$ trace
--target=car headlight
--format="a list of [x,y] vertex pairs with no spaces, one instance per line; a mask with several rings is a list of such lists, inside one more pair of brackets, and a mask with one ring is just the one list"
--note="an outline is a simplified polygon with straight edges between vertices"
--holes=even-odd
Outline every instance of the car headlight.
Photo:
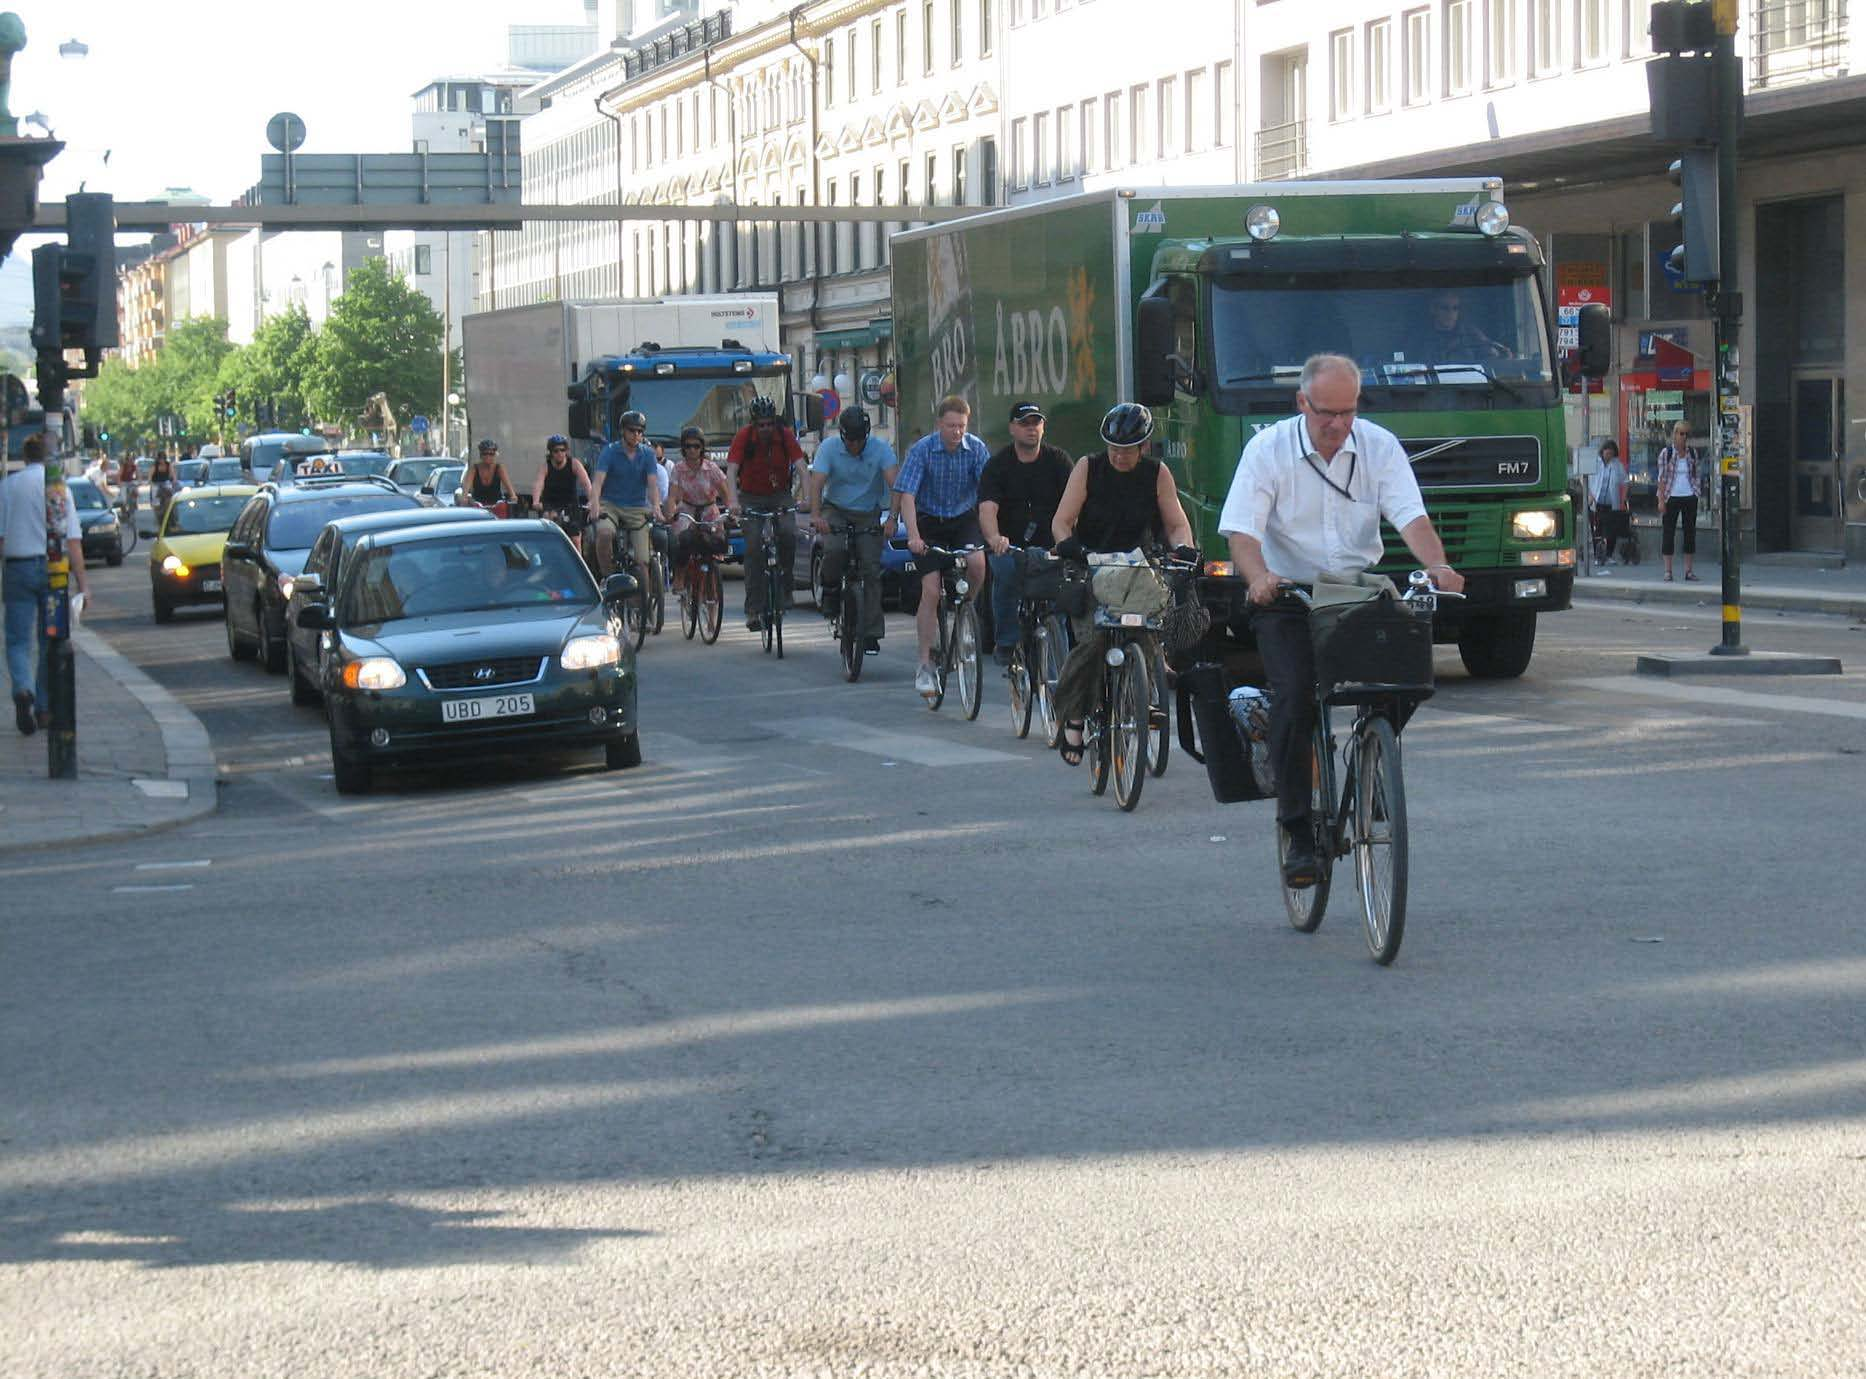
[[399,663],[388,657],[367,657],[345,664],[342,674],[342,681],[347,688],[377,691],[398,689],[406,684],[408,678]]
[[1553,510],[1526,510],[1513,514],[1511,523],[1512,537],[1521,540],[1544,540],[1554,537],[1559,531],[1559,515]]
[[618,663],[621,658],[621,642],[615,637],[606,633],[575,637],[565,644],[560,660],[563,669],[573,671],[597,668]]
[[292,597],[295,585],[295,578],[292,574],[282,573],[276,577],[276,583],[282,598],[289,601]]
[[181,561],[177,556],[171,554],[164,557],[160,567],[164,573],[176,578],[186,578],[191,572],[190,567]]

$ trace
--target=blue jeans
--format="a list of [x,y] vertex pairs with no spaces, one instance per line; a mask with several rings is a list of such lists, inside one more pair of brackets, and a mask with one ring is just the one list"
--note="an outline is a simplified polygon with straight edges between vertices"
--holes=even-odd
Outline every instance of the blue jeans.
[[1021,592],[1021,568],[1019,552],[1013,549],[1002,555],[987,555],[990,569],[995,646],[1002,648],[1014,647],[1019,639],[1020,629],[1018,610]]
[[[49,707],[44,631],[44,598],[50,588],[47,561],[43,556],[23,559],[7,559],[4,564],[4,621],[6,660],[14,695],[30,689],[35,695],[35,707],[41,711]],[[35,641],[39,652],[36,678],[33,671],[32,654]]]

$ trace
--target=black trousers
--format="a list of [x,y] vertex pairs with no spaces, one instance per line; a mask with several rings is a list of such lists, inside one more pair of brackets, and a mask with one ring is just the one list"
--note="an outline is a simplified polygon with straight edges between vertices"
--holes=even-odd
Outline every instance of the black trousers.
[[1675,528],[1683,521],[1683,552],[1688,556],[1695,555],[1698,500],[1697,496],[1670,496],[1665,506],[1662,522],[1662,555],[1673,556]]
[[1272,699],[1268,743],[1278,782],[1277,820],[1286,824],[1303,819],[1311,812],[1315,677],[1314,651],[1306,611],[1256,607],[1251,613],[1250,623],[1263,663]]

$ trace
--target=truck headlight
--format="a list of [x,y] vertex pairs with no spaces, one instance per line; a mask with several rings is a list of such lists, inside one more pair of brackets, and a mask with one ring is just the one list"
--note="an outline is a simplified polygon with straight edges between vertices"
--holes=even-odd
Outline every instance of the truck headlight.
[[616,637],[606,634],[578,636],[565,644],[559,661],[565,670],[576,671],[617,664],[621,658],[621,644]]
[[1246,213],[1245,221],[1247,232],[1252,239],[1261,242],[1267,241],[1275,237],[1280,229],[1280,215],[1274,207],[1260,204],[1250,207]]
[[1509,212],[1501,202],[1492,200],[1484,203],[1476,210],[1475,223],[1481,233],[1489,237],[1501,236],[1510,226]]
[[1511,533],[1513,538],[1520,540],[1544,540],[1552,538],[1558,533],[1560,526],[1558,513],[1551,510],[1527,510],[1514,513],[1511,520]]
[[389,657],[367,657],[345,664],[342,673],[342,681],[347,688],[377,691],[398,689],[406,684],[406,675],[399,663]]

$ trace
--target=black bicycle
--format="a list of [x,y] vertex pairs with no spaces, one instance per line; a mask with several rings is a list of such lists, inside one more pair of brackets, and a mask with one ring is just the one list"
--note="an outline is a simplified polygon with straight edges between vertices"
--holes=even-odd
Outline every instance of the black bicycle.
[[968,722],[977,718],[982,700],[982,681],[979,652],[980,630],[970,582],[966,574],[966,557],[983,547],[974,544],[954,551],[928,545],[924,553],[910,561],[903,573],[909,575],[937,572],[941,575],[941,590],[937,609],[937,631],[933,663],[936,682],[935,692],[927,697],[929,710],[937,711],[944,699],[950,678],[957,676],[960,706]]
[[635,559],[627,528],[611,519],[614,527],[613,542],[614,571],[630,573],[636,577],[638,588],[619,605],[625,635],[638,651],[642,647],[648,634],[653,629],[654,605],[648,582]]
[[[1409,867],[1406,800],[1398,733],[1418,703],[1431,695],[1431,622],[1437,598],[1464,596],[1436,589],[1423,569],[1410,575],[1408,591],[1396,601],[1402,621],[1379,630],[1379,636],[1345,638],[1339,659],[1318,650],[1318,683],[1315,687],[1311,819],[1319,871],[1313,886],[1282,888],[1290,924],[1302,932],[1314,932],[1321,922],[1329,899],[1334,861],[1353,855],[1368,945],[1377,963],[1388,966],[1398,954],[1404,931]],[[1332,707],[1352,704],[1355,716],[1341,743],[1341,768],[1338,772]],[[1285,584],[1278,600],[1315,615],[1310,595],[1297,585]],[[1278,874],[1288,851],[1287,830],[1276,825]],[[1410,648],[1411,665],[1396,663],[1408,653],[1397,648]]]
[[[1084,743],[1091,793],[1104,794],[1112,777],[1118,806],[1129,813],[1138,806],[1146,776],[1165,770],[1165,675],[1161,633],[1166,624],[1165,608],[1154,614],[1112,611],[1097,604],[1092,613],[1093,626],[1106,635],[1108,646],[1101,663],[1102,689],[1099,706],[1090,712],[1084,723]],[[1166,559],[1157,563],[1171,593],[1177,587],[1189,585],[1198,575],[1199,563]]]
[[845,679],[851,683],[859,680],[866,656],[864,629],[870,625],[871,600],[879,601],[882,595],[878,580],[871,580],[859,555],[858,542],[867,537],[879,538],[883,529],[879,522],[865,524],[843,523],[831,526],[831,531],[842,538],[844,546],[839,597],[836,610],[830,621]]
[[[1018,636],[1007,671],[1012,729],[1017,738],[1027,737],[1034,716],[1040,721],[1046,746],[1054,749],[1061,734],[1061,721],[1056,709],[1056,689],[1063,663],[1074,643],[1068,619],[1058,611],[1053,600],[1045,596],[1024,596],[1018,604]],[[1039,581],[1036,573],[1063,564],[1041,548],[1010,548],[1019,552],[1024,565],[1026,591]]]
[[748,525],[748,551],[750,534],[749,525],[754,519],[766,526],[763,543],[766,606],[758,615],[763,649],[767,654],[775,650],[778,660],[784,656],[782,627],[785,608],[785,597],[791,578],[790,570],[780,568],[780,552],[776,524],[777,519],[790,517],[797,510],[793,504],[770,509],[746,508],[742,510],[742,521]]

